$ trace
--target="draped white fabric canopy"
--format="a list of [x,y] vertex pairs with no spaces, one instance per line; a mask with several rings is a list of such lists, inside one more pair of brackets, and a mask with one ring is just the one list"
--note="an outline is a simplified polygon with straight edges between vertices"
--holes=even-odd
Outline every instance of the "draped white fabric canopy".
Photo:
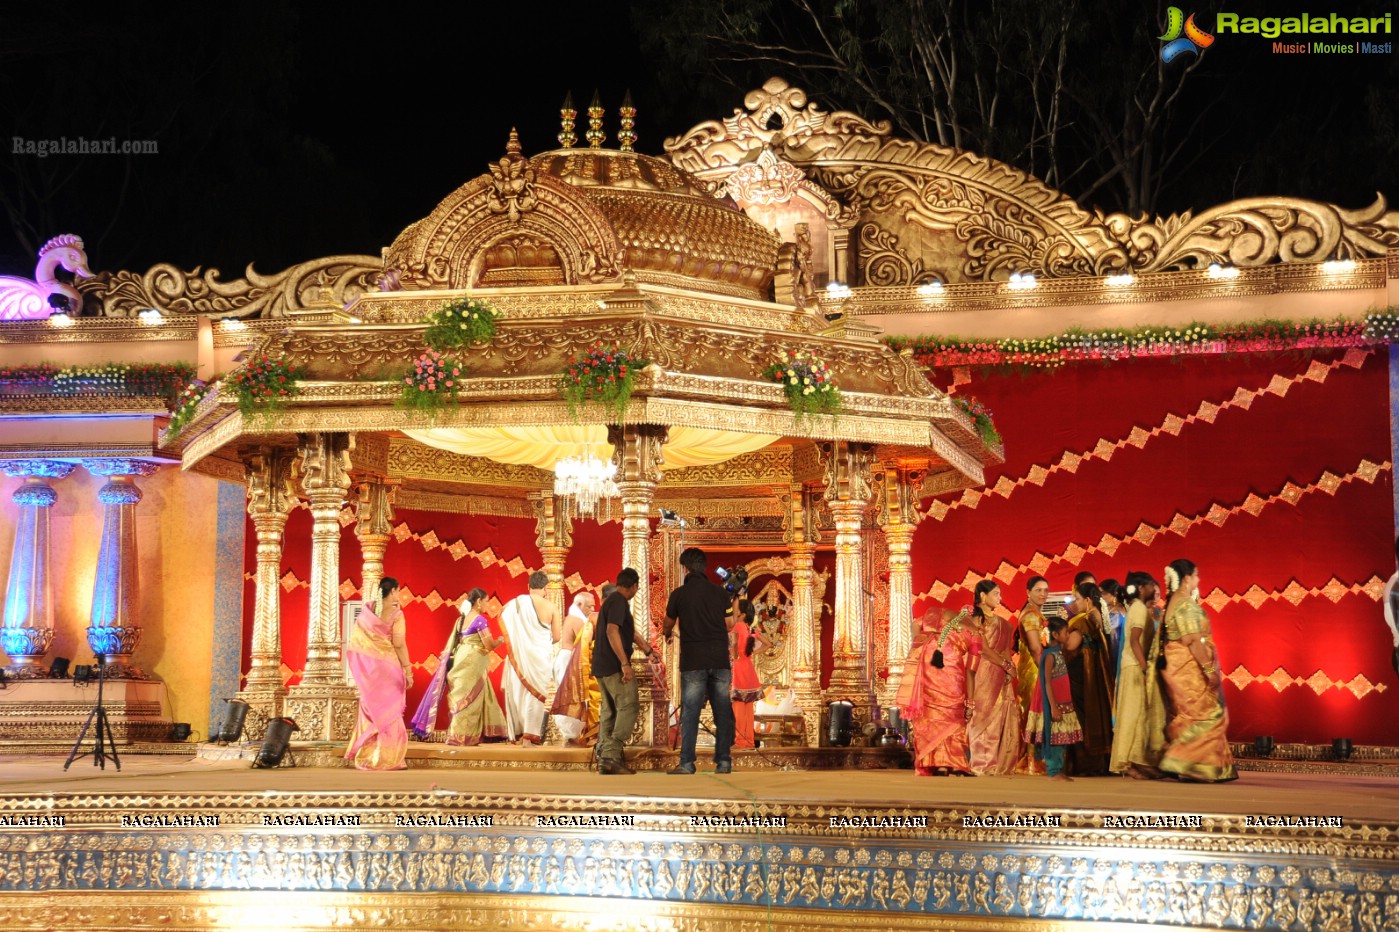
[[[529,465],[551,472],[556,462],[564,457],[592,455],[604,460],[611,458],[612,449],[607,440],[607,428],[598,425],[470,428],[433,428],[404,431],[407,435],[429,446],[455,453],[481,457],[513,465]],[[778,440],[778,436],[679,426],[672,426],[664,450],[664,470],[717,463],[763,448]]]

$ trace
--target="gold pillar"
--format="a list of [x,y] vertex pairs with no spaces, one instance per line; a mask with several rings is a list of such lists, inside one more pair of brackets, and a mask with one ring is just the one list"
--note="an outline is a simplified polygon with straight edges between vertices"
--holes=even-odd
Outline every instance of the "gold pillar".
[[291,450],[263,447],[248,457],[249,477],[247,511],[253,523],[257,542],[254,602],[254,621],[251,642],[251,663],[244,687],[237,696],[248,704],[249,710],[244,733],[254,738],[263,733],[269,720],[283,715],[283,700],[286,693],[281,672],[280,581],[284,530],[288,517],[298,500],[292,476],[294,455]]
[[143,631],[139,624],[139,570],[135,507],[143,498],[133,479],[154,474],[161,466],[150,461],[118,459],[83,460],[84,467],[93,475],[107,477],[109,481],[98,491],[98,499],[104,507],[103,526],[87,638],[94,655],[107,665],[105,674],[108,678],[145,679],[145,675],[130,660]]
[[[608,439],[613,446],[623,515],[622,527],[623,547],[621,566],[633,568],[639,575],[638,590],[631,601],[637,633],[648,642],[652,639],[653,627],[650,609],[650,520],[655,493],[661,477],[660,467],[663,463],[663,446],[668,436],[668,428],[658,425],[609,426]],[[636,661],[640,707],[638,718],[641,746],[663,745],[667,735],[665,702],[659,700],[643,662]]]
[[299,726],[302,741],[346,741],[353,730],[358,705],[357,690],[345,682],[341,662],[339,575],[339,516],[351,484],[349,453],[353,446],[353,437],[345,433],[299,434],[302,484],[313,517],[310,592],[306,665],[301,682],[290,689],[283,707]]
[[792,604],[786,648],[786,660],[797,701],[803,712],[808,746],[819,746],[822,705],[818,617],[814,602],[813,579],[814,554],[819,537],[813,514],[810,492],[802,484],[793,484],[780,494],[784,504],[784,539],[788,546],[792,567]]
[[392,534],[393,507],[396,494],[402,480],[373,475],[361,476],[357,484],[356,517],[356,534],[360,542],[362,555],[361,600],[367,603],[377,595],[378,586],[384,575],[384,556]]
[[886,709],[893,705],[899,688],[904,663],[911,648],[914,622],[912,605],[911,546],[920,516],[917,510],[917,490],[925,473],[923,466],[911,467],[901,464],[889,464],[877,470],[874,477],[878,524],[884,533],[889,552],[889,625],[886,658],[888,673],[884,694],[879,699]]
[[77,467],[71,463],[46,460],[17,460],[4,463],[0,468],[7,476],[24,478],[24,483],[11,495],[20,512],[15,529],[14,544],[4,606],[4,625],[0,632],[0,646],[11,659],[5,673],[14,678],[45,677],[42,661],[53,640],[54,632],[52,588],[49,570],[50,542],[50,509],[57,499],[56,491],[48,484],[48,479],[65,478]]
[[846,699],[854,703],[856,725],[866,722],[873,699],[868,671],[869,620],[866,616],[861,531],[864,515],[872,496],[868,472],[874,451],[871,444],[838,441],[819,444],[826,480],[824,497],[834,518],[836,563],[835,624],[833,643],[833,670],[828,693],[828,699]]
[[566,614],[566,595],[563,581],[565,562],[572,543],[572,522],[562,501],[550,491],[530,493],[529,497],[536,519],[537,545],[543,559],[543,569],[548,579],[546,595],[555,607],[561,620]]

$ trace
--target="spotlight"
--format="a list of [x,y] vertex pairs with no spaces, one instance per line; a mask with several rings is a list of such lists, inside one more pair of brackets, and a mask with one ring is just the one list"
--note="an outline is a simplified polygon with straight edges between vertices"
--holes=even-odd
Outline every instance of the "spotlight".
[[7,689],[8,687],[8,676],[6,671],[2,668],[0,668],[0,690]]
[[1134,284],[1136,280],[1134,276],[1130,274],[1119,274],[1110,276],[1105,279],[1105,283],[1110,287],[1125,287]]
[[157,309],[153,308],[149,308],[140,312],[137,316],[141,323],[146,326],[158,326],[164,323],[165,319],[163,314]]
[[243,320],[235,318],[224,318],[220,323],[221,329],[227,332],[240,332],[245,331],[249,328]]
[[1353,744],[1351,739],[1347,738],[1335,738],[1332,743],[1332,747],[1334,758],[1339,761],[1349,760],[1353,752]]
[[1261,757],[1267,757],[1272,755],[1275,745],[1273,736],[1256,736],[1253,743],[1254,750],[1257,755]]
[[192,733],[192,726],[188,723],[173,723],[171,728],[170,739],[173,742],[183,742],[188,740]]
[[292,733],[300,730],[291,718],[282,717],[274,719],[269,722],[263,743],[254,761],[252,766],[259,769],[272,768],[279,766],[288,749]]
[[93,665],[80,664],[73,667],[73,681],[75,686],[91,684],[90,683],[96,678]]
[[248,702],[235,698],[225,700],[227,704],[224,720],[217,736],[218,741],[225,744],[237,742],[241,737],[249,708]]
[[831,282],[826,287],[826,295],[828,299],[835,300],[845,300],[850,298],[853,294],[853,290],[847,284],[840,282]]
[[658,511],[661,520],[658,524],[662,527],[686,527],[686,520],[673,511],[665,508],[659,508]]
[[827,737],[829,745],[835,747],[847,747],[851,744],[852,732],[853,703],[847,700],[836,700],[828,704],[828,720]]
[[1327,274],[1341,274],[1353,272],[1356,267],[1356,263],[1352,260],[1328,260],[1321,264],[1322,271]]
[[65,311],[59,311],[49,316],[48,321],[51,326],[63,328],[71,327],[75,325],[74,319]]
[[828,311],[823,314],[824,318],[829,322],[834,322],[840,320],[844,315],[843,311],[834,310],[832,311]]
[[62,657],[55,657],[51,665],[49,674],[50,678],[57,679],[66,679],[69,674],[70,658]]
[[944,294],[944,287],[941,282],[936,280],[918,286],[916,290],[917,294],[922,297],[935,297]]
[[1209,277],[1217,279],[1234,279],[1239,277],[1240,272],[1237,267],[1229,266],[1222,266],[1217,263],[1211,263],[1207,270]]

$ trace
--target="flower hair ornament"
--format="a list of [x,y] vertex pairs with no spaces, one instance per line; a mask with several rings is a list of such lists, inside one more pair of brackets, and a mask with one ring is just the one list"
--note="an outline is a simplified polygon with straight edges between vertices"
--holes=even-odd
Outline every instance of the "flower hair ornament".
[[1129,584],[1125,589],[1126,595],[1131,596],[1136,596],[1138,592],[1137,584]]
[[1181,583],[1180,577],[1177,573],[1170,565],[1164,568],[1164,576],[1169,591],[1173,593],[1180,587]]
[[942,648],[952,632],[970,613],[969,609],[964,608],[943,627],[938,639],[938,645],[930,661],[932,666],[940,669],[944,667],[944,658]]

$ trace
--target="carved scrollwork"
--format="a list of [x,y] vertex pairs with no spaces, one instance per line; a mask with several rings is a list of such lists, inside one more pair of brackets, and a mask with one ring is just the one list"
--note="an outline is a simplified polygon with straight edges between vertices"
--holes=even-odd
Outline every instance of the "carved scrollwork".
[[[105,317],[132,317],[151,307],[177,315],[204,315],[215,318],[285,317],[289,312],[328,302],[342,306],[374,288],[384,270],[382,259],[370,256],[342,255],[310,260],[268,277],[260,274],[249,264],[244,278],[221,282],[219,269],[185,271],[168,263],[157,264],[141,274],[127,271],[105,272],[75,282],[80,292],[99,301]],[[321,294],[328,289],[328,299]]]
[[511,135],[512,151],[495,163],[489,165],[492,187],[487,197],[487,209],[494,214],[507,213],[510,223],[518,223],[521,213],[536,208],[538,201],[534,192],[535,172],[519,154],[519,143],[517,134],[512,130]]

